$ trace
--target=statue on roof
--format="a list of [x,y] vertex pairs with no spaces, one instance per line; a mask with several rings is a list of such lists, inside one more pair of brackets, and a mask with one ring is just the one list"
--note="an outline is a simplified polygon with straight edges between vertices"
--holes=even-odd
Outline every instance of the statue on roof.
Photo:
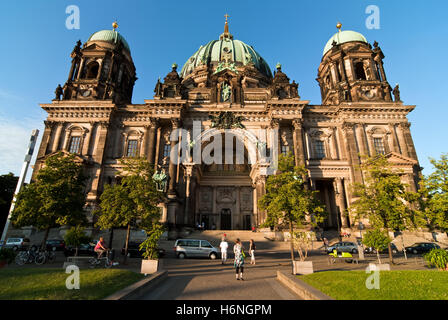
[[63,96],[63,89],[60,84],[59,84],[56,89],[55,92],[55,99],[53,100],[57,100],[60,101],[61,99],[62,94]]

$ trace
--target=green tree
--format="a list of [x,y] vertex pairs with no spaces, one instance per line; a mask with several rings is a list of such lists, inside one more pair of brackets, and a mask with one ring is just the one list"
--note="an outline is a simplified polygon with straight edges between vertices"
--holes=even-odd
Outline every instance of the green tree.
[[77,256],[79,247],[82,244],[88,243],[92,239],[86,235],[85,232],[84,228],[82,226],[78,225],[71,228],[66,233],[64,238],[65,244],[76,247],[75,248],[75,256]]
[[[281,154],[279,157],[277,173],[268,177],[266,184],[266,194],[260,199],[258,203],[261,210],[266,210],[267,214],[266,221],[263,226],[270,227],[285,227],[289,228],[291,237],[293,237],[295,227],[300,229],[308,227],[315,227],[320,223],[324,221],[324,208],[319,202],[316,197],[317,191],[313,191],[308,188],[307,181],[307,170],[302,166],[296,167],[294,164],[294,157],[290,152],[286,155]],[[294,261],[294,242],[291,238],[291,244],[290,248],[291,254],[291,260]]]
[[112,185],[105,185],[104,190],[100,197],[99,209],[94,213],[99,216],[96,225],[103,230],[107,229],[125,227],[127,228],[125,247],[124,263],[126,262],[131,226],[138,226],[147,232],[151,234],[152,230],[157,227],[157,223],[160,219],[160,211],[157,206],[162,199],[163,194],[157,190],[156,184],[153,179],[153,166],[145,158],[131,158],[122,160],[122,170],[117,174],[119,183]]
[[40,230],[45,230],[45,233],[41,248],[44,249],[49,232],[51,228],[66,225],[75,225],[82,224],[86,222],[85,214],[83,210],[85,202],[85,188],[84,184],[85,178],[82,173],[82,165],[77,161],[75,155],[68,155],[61,152],[47,158],[43,166],[39,171],[34,182],[24,186],[17,196],[16,205],[11,217],[11,221],[14,227],[18,227],[33,226]]
[[[407,186],[401,181],[400,172],[393,169],[385,156],[380,155],[375,157],[365,159],[361,167],[364,177],[364,183],[355,183],[353,186],[353,196],[358,199],[351,205],[350,209],[358,221],[361,219],[368,219],[373,228],[388,231],[400,231],[414,228],[419,225],[420,221],[413,207],[418,198],[418,194],[407,190]],[[389,243],[389,254],[390,262],[393,263],[392,251]]]
[[434,229],[437,228],[445,232],[448,232],[448,154],[442,154],[441,159],[437,160],[431,158],[430,161],[435,170],[428,176],[423,178],[420,183],[420,192],[421,198],[420,209],[430,227]]
[[380,252],[380,251],[384,250],[388,247],[391,242],[391,240],[388,235],[384,232],[378,229],[374,229],[366,232],[365,236],[363,238],[363,244],[367,246],[367,247],[371,247],[375,249],[377,254],[378,261],[381,265]]

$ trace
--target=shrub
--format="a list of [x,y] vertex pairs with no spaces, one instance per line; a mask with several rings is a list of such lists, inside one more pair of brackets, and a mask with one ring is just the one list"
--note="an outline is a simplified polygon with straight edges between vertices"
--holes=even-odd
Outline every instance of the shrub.
[[442,249],[433,249],[428,253],[424,255],[424,259],[428,262],[429,266],[438,268],[440,270],[448,270],[448,252]]
[[84,231],[84,228],[80,226],[76,226],[71,228],[67,231],[67,232],[64,238],[65,243],[70,246],[74,246],[76,248],[75,255],[76,257],[78,253],[78,249],[81,244],[87,243],[92,240],[87,236]]
[[365,235],[362,243],[368,247],[372,247],[376,249],[379,263],[381,263],[379,252],[386,249],[391,241],[391,240],[388,235],[384,232],[378,229],[373,229],[375,230],[371,230],[367,231]]
[[7,248],[3,248],[1,249],[0,250],[0,262],[3,261],[7,261],[5,262],[9,264],[14,261],[15,257],[15,253],[13,249]]

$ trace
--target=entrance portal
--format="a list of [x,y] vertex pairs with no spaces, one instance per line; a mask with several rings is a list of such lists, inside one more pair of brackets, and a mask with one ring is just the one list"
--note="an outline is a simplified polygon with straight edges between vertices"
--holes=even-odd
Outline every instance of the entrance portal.
[[222,209],[221,214],[221,229],[224,230],[231,230],[232,228],[231,210],[229,209]]

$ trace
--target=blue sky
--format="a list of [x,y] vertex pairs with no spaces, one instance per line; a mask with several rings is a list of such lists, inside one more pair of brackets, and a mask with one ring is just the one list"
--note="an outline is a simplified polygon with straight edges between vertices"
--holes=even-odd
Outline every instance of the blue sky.
[[[111,28],[111,23],[116,19],[119,24],[118,30],[128,41],[137,71],[138,80],[135,85],[133,103],[143,103],[144,99],[152,98],[154,87],[158,77],[165,77],[174,61],[181,66],[200,46],[218,37],[223,30],[225,13],[229,14],[230,31],[236,38],[254,46],[274,70],[276,62],[281,62],[283,71],[300,85],[299,92],[303,100],[311,100],[311,104],[321,104],[320,92],[316,79],[323,48],[328,40],[336,31],[335,24],[341,20],[344,30],[360,31],[371,42],[378,41],[386,56],[385,69],[391,86],[400,83],[401,97],[405,104],[418,106],[409,116],[412,126],[412,133],[420,161],[426,175],[432,170],[428,157],[439,158],[441,154],[448,151],[446,124],[448,113],[446,73],[448,69],[443,56],[448,50],[448,23],[446,17],[448,2],[443,0],[421,1],[378,0],[262,1],[249,0],[205,1],[201,0],[187,1],[114,1],[79,1],[75,0],[35,1],[0,1],[1,40],[0,61],[0,174],[11,172],[19,174],[31,131],[37,127],[43,133],[43,124],[46,114],[37,104],[50,102],[59,83],[64,84],[68,76],[71,60],[69,56],[77,40],[85,42],[94,31]],[[66,29],[66,8],[70,5],[77,5],[80,10],[80,30]],[[365,12],[368,5],[376,5],[380,10],[380,30],[368,30],[365,23],[368,16]]]

